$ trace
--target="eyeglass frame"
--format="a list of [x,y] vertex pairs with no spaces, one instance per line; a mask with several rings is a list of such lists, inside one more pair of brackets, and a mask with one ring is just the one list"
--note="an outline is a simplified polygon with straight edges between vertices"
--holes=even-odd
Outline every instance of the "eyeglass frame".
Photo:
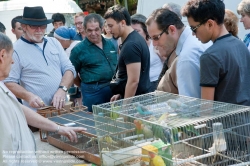
[[194,27],[190,27],[191,31],[195,34],[196,34],[197,29],[202,25],[206,23],[208,21],[202,21],[202,22]]
[[160,34],[154,37],[150,37],[149,35],[149,39],[151,39],[155,41],[158,41],[162,35],[162,34],[166,32],[166,31],[169,27],[170,25],[165,28],[163,30]]
[[41,30],[45,30],[47,28],[47,24],[45,25],[28,25],[31,29],[36,30],[40,27]]
[[76,26],[79,25],[83,25],[83,22],[78,22],[73,24]]

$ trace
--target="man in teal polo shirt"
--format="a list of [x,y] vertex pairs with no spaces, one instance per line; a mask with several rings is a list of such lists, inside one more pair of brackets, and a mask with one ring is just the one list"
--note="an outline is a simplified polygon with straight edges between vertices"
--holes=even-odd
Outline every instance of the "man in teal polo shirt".
[[80,77],[77,77],[74,82],[77,86],[81,87],[84,105],[87,106],[89,111],[92,112],[92,105],[101,104],[107,102],[109,102],[112,95],[109,85],[113,75],[114,75],[117,63],[117,53],[114,46],[111,41],[104,39],[101,34],[104,21],[100,15],[96,14],[90,14],[85,17],[84,24],[86,35],[85,40],[75,46],[71,52],[70,59],[72,63],[75,67],[76,71]]

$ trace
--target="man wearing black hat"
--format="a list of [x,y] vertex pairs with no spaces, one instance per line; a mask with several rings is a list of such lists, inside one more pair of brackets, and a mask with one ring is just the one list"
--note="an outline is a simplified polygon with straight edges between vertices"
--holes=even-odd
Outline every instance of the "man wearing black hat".
[[[8,79],[7,77],[4,81],[7,87],[19,98],[23,99],[23,104],[30,107],[34,110],[45,105],[52,105],[59,109],[60,109],[64,106],[67,89],[72,85],[74,77],[76,74],[74,67],[71,63],[60,43],[55,38],[44,37],[45,32],[47,25],[53,21],[51,19],[47,19],[42,7],[25,7],[23,13],[22,19],[17,20],[22,24],[22,28],[24,32],[23,36],[14,45],[13,59],[15,63],[13,64]],[[20,81],[20,85],[16,84]]]

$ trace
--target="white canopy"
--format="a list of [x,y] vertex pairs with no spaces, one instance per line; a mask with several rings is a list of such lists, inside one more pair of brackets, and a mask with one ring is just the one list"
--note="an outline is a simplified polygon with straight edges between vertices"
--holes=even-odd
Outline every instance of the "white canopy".
[[8,1],[4,1],[0,2],[0,11],[6,11],[22,9],[26,6],[32,7],[33,6],[42,6],[44,10],[45,13],[73,13],[82,12],[81,8],[72,0],[12,0]]
[[[63,13],[66,19],[66,24],[67,26],[71,26],[73,21],[73,16],[71,16],[75,13],[82,12],[81,8],[72,0],[11,0],[9,1],[4,1],[0,2],[0,22],[1,22],[5,25],[6,29],[6,35],[10,37],[13,42],[16,41],[16,38],[11,31],[12,27],[11,26],[11,20],[15,17],[23,14],[23,10],[25,6],[31,7],[34,6],[42,6],[46,15],[47,18],[50,19],[53,13]],[[48,24],[47,30],[47,34],[53,28],[52,24]]]
[[[147,17],[156,9],[161,7],[166,3],[173,2],[180,5],[182,7],[186,4],[188,0],[150,0],[152,1],[146,0],[138,0],[137,9],[137,13],[139,13],[144,15]],[[238,4],[243,0],[224,0],[225,7],[226,9],[230,9],[232,11],[236,14],[237,14],[237,8]],[[242,23],[240,23],[238,24],[239,30],[238,37],[241,39],[243,39],[245,35],[246,34],[250,32],[246,31]],[[188,24],[186,17],[183,17],[182,20],[185,25],[189,25]],[[238,15],[239,19],[242,16]]]

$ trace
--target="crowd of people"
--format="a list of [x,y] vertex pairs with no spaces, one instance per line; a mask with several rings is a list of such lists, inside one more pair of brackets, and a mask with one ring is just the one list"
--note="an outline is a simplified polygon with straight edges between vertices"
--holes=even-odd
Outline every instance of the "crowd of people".
[[[0,128],[4,136],[0,138],[0,161],[2,156],[2,150],[14,150],[17,142],[22,139],[22,150],[34,150],[35,145],[30,143],[33,139],[26,124],[49,131],[54,131],[66,136],[72,141],[76,140],[76,131],[86,130],[83,128],[61,127],[37,114],[36,109],[46,106],[53,106],[58,109],[63,108],[67,100],[67,95],[70,94],[70,100],[77,104],[87,106],[89,113],[93,111],[91,106],[148,93],[157,90],[198,98],[243,105],[250,106],[250,73],[250,33],[242,41],[238,36],[238,18],[236,14],[226,8],[222,0],[189,0],[183,7],[174,3],[165,4],[160,8],[155,10],[147,17],[141,14],[135,14],[131,16],[126,8],[119,5],[115,5],[107,10],[103,17],[98,14],[92,13],[86,16],[82,13],[77,13],[74,17],[75,28],[65,26],[65,19],[63,14],[57,13],[53,14],[51,19],[47,19],[42,7],[25,7],[22,16],[17,16],[11,21],[12,31],[16,36],[17,41],[13,44],[5,34],[6,28],[0,23],[0,83]],[[250,29],[250,0],[242,0],[238,6],[237,11],[246,29]],[[47,25],[52,23],[54,28],[48,35],[45,34]],[[188,25],[184,25],[181,17],[187,17]]]

